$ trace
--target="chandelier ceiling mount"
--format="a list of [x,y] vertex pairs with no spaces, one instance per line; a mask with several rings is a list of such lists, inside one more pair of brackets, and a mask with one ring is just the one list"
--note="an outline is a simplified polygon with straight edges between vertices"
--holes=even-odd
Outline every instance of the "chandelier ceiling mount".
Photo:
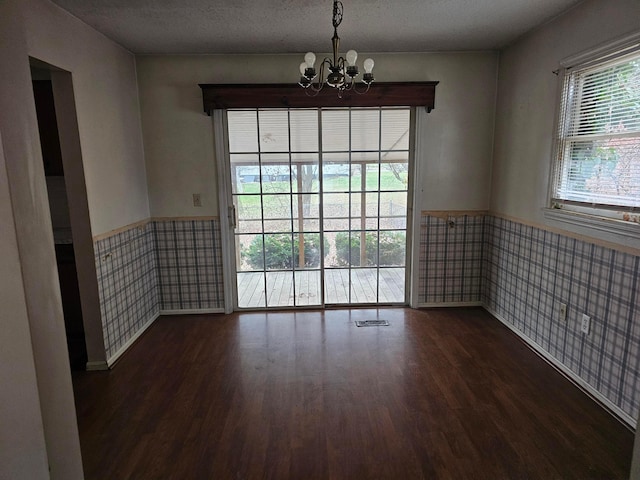
[[362,77],[362,82],[366,87],[359,90],[356,86],[356,78],[359,74],[359,69],[356,63],[358,55],[355,50],[349,50],[344,57],[340,56],[339,51],[340,40],[337,30],[343,19],[343,3],[337,0],[333,1],[333,16],[332,23],[335,31],[332,38],[333,52],[333,58],[326,57],[319,65],[319,78],[315,66],[316,56],[312,51],[305,54],[304,61],[300,65],[300,71],[301,75],[299,85],[304,88],[308,95],[315,96],[322,90],[325,84],[336,89],[340,98],[344,91],[353,91],[359,94],[367,93],[374,78],[372,72],[374,61],[368,57],[363,64],[365,72]]

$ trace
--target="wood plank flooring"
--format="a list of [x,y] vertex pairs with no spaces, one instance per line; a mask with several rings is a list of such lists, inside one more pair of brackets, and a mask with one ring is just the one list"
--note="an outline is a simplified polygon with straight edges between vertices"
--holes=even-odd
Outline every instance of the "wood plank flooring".
[[[86,479],[621,479],[628,477],[634,435],[533,353],[516,336],[481,309],[414,310],[397,308],[253,313],[201,316],[161,317],[122,358],[111,372],[77,372],[73,378]],[[391,326],[356,328],[354,320],[387,319]]]

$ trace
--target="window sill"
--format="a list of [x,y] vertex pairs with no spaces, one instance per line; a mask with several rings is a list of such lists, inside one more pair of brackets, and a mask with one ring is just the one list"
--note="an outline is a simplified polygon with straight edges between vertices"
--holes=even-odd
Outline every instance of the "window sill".
[[640,249],[640,224],[620,220],[605,218],[597,216],[560,209],[544,208],[543,213],[544,217],[550,225],[582,235],[597,238],[605,241]]

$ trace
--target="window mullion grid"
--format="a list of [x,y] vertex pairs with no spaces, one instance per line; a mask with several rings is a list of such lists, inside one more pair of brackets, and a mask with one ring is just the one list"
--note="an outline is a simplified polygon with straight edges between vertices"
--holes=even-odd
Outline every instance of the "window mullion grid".
[[325,236],[324,225],[324,205],[323,166],[323,153],[322,130],[322,108],[317,108],[317,117],[318,151],[318,189],[319,219],[320,244],[319,246],[321,254],[320,257],[320,278],[321,304],[323,308],[325,305],[325,265],[324,260],[326,253],[324,250],[324,240]]
[[[351,245],[352,233],[352,192],[351,194],[352,187],[351,180],[349,180],[348,194],[348,271],[348,303],[352,304],[352,292],[353,288],[352,283],[352,257],[351,259],[352,251]],[[348,166],[349,172],[351,172],[352,164],[352,110],[347,108],[348,116]],[[361,176],[365,174],[361,169]],[[360,242],[362,242],[362,234],[361,238]]]
[[[292,172],[292,161],[291,124],[291,110],[287,109],[288,148],[289,185],[290,207],[291,244],[292,268],[292,276],[293,306],[297,306],[296,277],[296,262],[299,261],[301,249],[302,248],[302,255],[304,259],[304,246],[301,241],[302,232],[298,232],[298,249],[299,255],[296,259],[295,252],[295,232],[293,214],[293,197]],[[299,203],[301,192],[297,191],[298,201]],[[297,222],[304,222],[304,219],[299,218]],[[300,175],[301,171],[296,174]]]
[[263,263],[263,273],[264,301],[264,308],[268,308],[267,273],[266,246],[264,214],[264,194],[263,189],[262,166],[262,151],[260,141],[260,120],[259,109],[256,109],[256,128],[257,136],[258,158],[259,189],[260,194],[261,224],[262,247]]
[[378,169],[377,202],[378,202],[377,209],[377,242],[376,265],[376,302],[379,303],[380,299],[379,295],[380,285],[380,228],[381,206],[381,183],[382,169],[381,165],[382,149],[382,108],[380,108],[378,112],[378,150],[377,154],[378,160]]

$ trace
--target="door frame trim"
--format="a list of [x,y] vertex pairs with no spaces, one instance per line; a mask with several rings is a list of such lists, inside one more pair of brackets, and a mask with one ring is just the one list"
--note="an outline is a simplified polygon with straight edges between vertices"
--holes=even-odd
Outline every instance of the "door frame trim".
[[[224,313],[228,314],[238,310],[245,311],[266,311],[272,309],[266,306],[248,309],[238,307],[236,258],[235,253],[235,236],[233,230],[235,211],[229,200],[233,198],[231,184],[231,174],[228,143],[226,110],[216,108],[212,113],[214,133],[214,147],[216,170],[218,177],[218,195],[223,269]],[[412,135],[409,150],[409,161],[410,171],[415,176],[410,180],[407,192],[407,247],[408,253],[405,265],[405,294],[404,305],[418,309],[419,256],[421,211],[422,189],[416,186],[422,172],[419,159],[424,147],[418,136],[426,120],[427,109],[410,107],[410,131]],[[327,304],[324,298],[324,276],[321,274],[322,295],[323,302],[319,305],[307,306],[283,306],[277,308],[286,309],[340,308],[342,304]],[[344,304],[350,308],[381,306],[395,306],[395,304],[374,304]],[[324,271],[324,257],[321,261],[321,273]],[[309,107],[318,108],[318,115],[323,107]],[[321,126],[318,134],[321,136]]]
[[419,308],[420,304],[419,300],[420,258],[421,214],[422,210],[423,190],[422,182],[419,181],[423,175],[425,170],[423,166],[425,156],[428,151],[421,133],[426,129],[428,110],[417,107],[414,111],[413,140],[413,165],[412,200],[411,237],[411,253],[409,262],[411,271],[410,277],[410,281],[407,286],[409,290],[409,294],[408,303],[411,308]]
[[230,181],[230,167],[228,159],[228,150],[226,130],[227,126],[225,110],[215,109],[213,113],[215,163],[218,177],[218,199],[219,203],[223,272],[223,285],[224,313],[229,314],[237,309],[237,285],[234,274],[235,270],[235,245],[231,246],[231,223],[232,207],[229,202],[231,188]]

